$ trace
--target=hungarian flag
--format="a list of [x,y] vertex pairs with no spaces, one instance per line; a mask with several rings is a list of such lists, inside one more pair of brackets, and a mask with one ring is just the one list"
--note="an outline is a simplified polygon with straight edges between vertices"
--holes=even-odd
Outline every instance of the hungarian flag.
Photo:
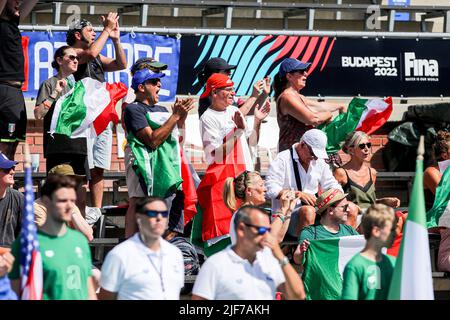
[[435,199],[432,208],[427,213],[427,228],[438,227],[445,227],[450,228],[450,166],[445,171],[436,190]]
[[348,134],[355,131],[362,131],[370,135],[385,124],[393,111],[392,96],[385,99],[370,99],[353,98],[349,105],[346,113],[342,113],[333,119],[330,123],[322,124],[318,128],[326,133],[328,139],[327,148],[327,153],[331,154],[340,150],[345,139]]
[[[235,177],[246,170],[246,165],[240,139],[237,139],[230,151],[220,161],[211,163],[208,167],[202,180],[197,190],[198,200],[198,213],[194,219],[191,237],[191,241],[196,245],[204,249],[204,254],[208,256],[224,248],[230,243],[229,236],[229,230],[231,218],[233,213],[230,209],[226,207],[222,194],[225,181],[228,177]],[[224,143],[230,138],[234,130],[224,138]]]
[[364,248],[366,241],[362,235],[350,236],[320,240],[311,240],[303,261],[304,271],[302,275],[307,300],[337,300],[341,299],[344,268],[349,261]]
[[115,111],[115,106],[118,100],[122,99],[127,94],[127,87],[122,83],[103,83],[91,78],[85,78],[76,82],[73,88],[56,102],[50,126],[50,133],[64,134],[72,138],[87,137],[94,135],[98,135],[106,128],[110,121],[118,122],[118,117]]
[[[425,205],[423,183],[423,157],[419,156],[416,162],[416,170],[412,192],[409,205],[409,211],[403,232],[403,236],[396,264],[388,297],[391,300],[434,300],[432,273],[431,270],[431,261],[429,247],[429,243],[426,220]],[[423,136],[418,148],[423,149]]]
[[[179,142],[179,130],[175,127],[165,141],[155,149],[151,149],[140,141],[132,132],[128,132],[127,141],[130,148],[135,158],[133,168],[139,178],[143,191],[149,196],[154,196],[166,198],[174,194],[180,187],[183,181],[181,177],[181,152]],[[168,119],[172,114],[168,112],[147,112],[146,117],[148,123],[151,129],[155,130],[161,127]]]

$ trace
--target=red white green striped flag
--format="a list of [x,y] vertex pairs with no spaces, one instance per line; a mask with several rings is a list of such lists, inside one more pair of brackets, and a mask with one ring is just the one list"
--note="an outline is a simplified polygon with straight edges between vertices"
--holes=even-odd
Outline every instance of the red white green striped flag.
[[370,135],[386,123],[390,116],[393,110],[392,97],[389,97],[385,99],[369,99],[353,98],[349,105],[346,113],[342,113],[337,116],[329,123],[321,125],[318,128],[326,133],[328,140],[327,147],[327,151],[329,154],[334,153],[340,150],[345,139],[348,134],[355,131],[362,131]]
[[126,95],[127,89],[123,83],[103,83],[90,78],[85,78],[76,82],[73,88],[56,102],[50,126],[50,133],[64,134],[72,138],[87,137],[91,135],[90,130],[92,130],[98,135],[105,129],[109,122],[119,120],[114,116],[116,103]]

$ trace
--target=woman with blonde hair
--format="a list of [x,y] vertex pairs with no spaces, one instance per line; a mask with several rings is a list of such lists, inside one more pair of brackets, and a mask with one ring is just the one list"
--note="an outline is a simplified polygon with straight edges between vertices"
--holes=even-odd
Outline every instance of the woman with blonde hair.
[[348,135],[344,143],[342,150],[351,156],[350,161],[340,168],[338,168],[333,172],[336,179],[342,186],[345,193],[348,193],[347,199],[353,202],[364,210],[376,203],[381,203],[391,207],[396,208],[400,206],[400,199],[393,197],[383,198],[379,199],[376,197],[375,186],[377,171],[371,167],[370,163],[372,156],[372,152],[370,138],[367,134],[361,131],[355,131]]
[[[245,171],[235,178],[227,178],[223,190],[223,195],[224,201],[227,207],[234,212],[232,219],[231,217],[230,232],[231,241],[234,245],[236,238],[234,224],[234,217],[235,213],[241,206],[249,204],[259,206],[263,205],[266,201],[265,197],[266,189],[264,181],[258,171]],[[284,190],[280,196],[281,206],[280,210],[272,214],[271,230],[271,234],[275,236],[280,243],[283,240],[288,228],[292,211],[298,199],[291,190]]]

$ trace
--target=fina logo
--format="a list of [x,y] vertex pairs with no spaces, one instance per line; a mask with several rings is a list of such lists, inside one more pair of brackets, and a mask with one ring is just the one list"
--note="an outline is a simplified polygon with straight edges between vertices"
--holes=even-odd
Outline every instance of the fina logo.
[[408,77],[412,76],[417,77],[423,77],[421,76],[430,77],[439,77],[439,66],[437,60],[429,59],[431,60],[423,59],[416,59],[415,52],[404,52],[405,70],[405,76]]

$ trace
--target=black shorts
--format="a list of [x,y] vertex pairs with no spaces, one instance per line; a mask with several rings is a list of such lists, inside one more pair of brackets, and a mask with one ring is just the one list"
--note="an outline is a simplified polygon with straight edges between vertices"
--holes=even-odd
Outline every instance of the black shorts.
[[0,83],[0,142],[8,142],[25,141],[26,134],[27,118],[24,98],[21,89]]
[[80,175],[85,175],[87,180],[91,179],[90,178],[90,172],[88,166],[87,155],[67,154],[52,154],[47,156],[46,161],[46,170],[47,174],[54,167],[58,165],[65,164],[72,166],[75,174]]

